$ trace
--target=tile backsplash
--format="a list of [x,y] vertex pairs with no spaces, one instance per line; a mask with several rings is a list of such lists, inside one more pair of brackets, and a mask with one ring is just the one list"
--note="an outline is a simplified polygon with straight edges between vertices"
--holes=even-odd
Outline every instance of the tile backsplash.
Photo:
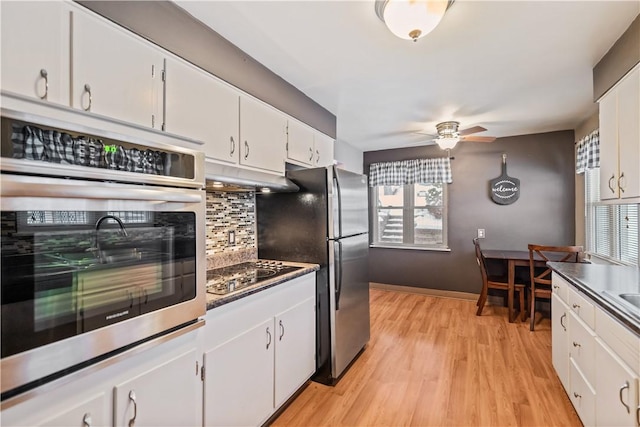
[[[206,195],[206,243],[207,269],[217,268],[257,258],[256,223],[255,192],[228,192],[208,191]],[[229,232],[235,232],[235,244],[229,244]]]

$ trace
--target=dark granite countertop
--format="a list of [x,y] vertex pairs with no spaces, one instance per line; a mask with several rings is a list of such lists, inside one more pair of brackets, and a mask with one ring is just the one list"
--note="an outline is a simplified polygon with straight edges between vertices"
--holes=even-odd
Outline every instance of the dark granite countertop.
[[625,325],[636,334],[640,336],[640,309],[619,297],[621,293],[640,294],[640,268],[631,266],[608,265],[598,264],[566,263],[549,262],[549,267],[594,301],[602,308]]
[[315,264],[311,264],[294,262],[283,262],[284,265],[303,267],[301,269],[293,271],[289,273],[266,280],[259,283],[230,293],[225,295],[218,295],[207,293],[207,311],[228,303],[235,301],[278,285],[293,279],[319,270],[319,265]]

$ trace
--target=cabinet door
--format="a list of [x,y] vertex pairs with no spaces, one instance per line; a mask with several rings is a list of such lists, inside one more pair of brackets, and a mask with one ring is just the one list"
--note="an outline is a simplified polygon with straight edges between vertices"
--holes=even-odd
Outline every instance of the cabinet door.
[[21,2],[17,1],[4,1],[0,3],[2,21],[0,41],[1,45],[1,88],[5,90],[27,96],[66,105],[69,105],[70,63],[69,43],[70,35],[69,9],[65,3],[50,1]]
[[204,404],[205,409],[204,416],[206,426],[259,426],[273,413],[274,346],[275,342],[273,317],[263,322],[205,353],[204,358],[205,367]]
[[636,411],[638,407],[638,376],[603,343],[598,341],[596,345],[596,363],[598,367],[596,375],[596,424],[603,426],[636,426]]
[[114,408],[115,426],[147,426],[151,427],[164,426],[196,426],[201,420],[198,411],[200,407],[197,403],[201,396],[199,389],[201,385],[200,375],[196,367],[200,354],[195,348],[181,354],[154,368],[144,372],[114,387]]
[[74,407],[57,414],[38,425],[44,427],[75,426],[104,426],[111,425],[107,409],[109,400],[104,392],[81,403]]
[[620,169],[617,182],[621,198],[635,198],[640,197],[640,68],[636,68],[631,74],[627,75],[617,88],[618,104],[618,141]]
[[321,167],[326,166],[330,166],[333,164],[334,156],[334,140],[330,137],[316,131],[314,142],[315,146],[315,156],[314,158],[315,166]]
[[284,115],[252,98],[245,96],[241,96],[240,103],[240,164],[276,172],[284,173],[284,166],[286,134],[286,119]]
[[238,163],[239,101],[239,93],[218,80],[211,75],[186,62],[169,57],[166,62],[165,95],[165,131],[205,143],[202,148],[206,156],[227,162]]
[[313,164],[315,156],[314,149],[314,130],[310,127],[294,119],[289,119],[287,127],[287,159],[310,165]]
[[613,199],[619,197],[617,184],[618,174],[618,152],[617,107],[617,97],[615,88],[602,98],[599,103],[599,118],[600,158],[600,194],[602,200]]
[[559,297],[555,292],[551,299],[552,319],[552,362],[558,376],[565,390],[569,390],[569,359],[568,322],[569,308]]
[[278,408],[301,386],[315,373],[315,351],[316,347],[315,332],[315,298],[309,298],[276,316],[275,320],[276,326],[275,383],[274,407]]
[[147,127],[159,128],[162,124],[159,115],[162,92],[161,73],[163,58],[159,50],[149,43],[121,28],[78,8],[73,14],[73,51],[72,107]]

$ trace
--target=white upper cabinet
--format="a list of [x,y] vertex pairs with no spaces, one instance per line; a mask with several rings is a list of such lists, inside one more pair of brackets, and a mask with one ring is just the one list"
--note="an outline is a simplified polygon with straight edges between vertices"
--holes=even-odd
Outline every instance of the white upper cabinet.
[[638,65],[604,96],[599,100],[600,142],[600,164],[601,196],[602,200],[619,199],[640,199],[640,65]]
[[2,20],[0,41],[1,45],[1,84],[2,90],[69,106],[70,57],[69,48],[70,33],[69,9],[65,3],[49,1],[26,2],[12,1],[1,1],[0,5]]
[[239,155],[239,144],[238,140],[239,126],[239,92],[214,77],[210,74],[180,59],[170,57],[166,59],[165,94],[165,131],[203,142],[202,149],[207,157],[230,163],[238,163]]
[[303,123],[289,117],[287,127],[287,143],[286,145],[287,159],[307,165],[312,165],[315,156],[314,149],[314,129]]
[[332,166],[334,159],[334,139],[320,132],[316,132],[314,138],[314,165],[319,167],[324,166]]
[[95,113],[150,128],[161,128],[160,110],[162,93],[161,71],[163,64],[163,55],[159,49],[124,29],[96,16],[85,10],[79,8],[73,11],[72,22],[73,29],[72,46],[72,107]]
[[284,114],[253,98],[243,95],[240,99],[240,164],[246,166],[257,168],[284,174],[286,131],[287,120]]

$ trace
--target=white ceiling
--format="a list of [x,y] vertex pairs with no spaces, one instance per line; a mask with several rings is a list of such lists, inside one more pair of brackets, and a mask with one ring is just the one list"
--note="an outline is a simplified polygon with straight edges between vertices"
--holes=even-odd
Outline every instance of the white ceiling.
[[484,126],[488,131],[478,134],[498,137],[573,129],[597,110],[593,102],[592,69],[640,12],[640,1],[486,1],[456,0],[434,31],[415,43],[394,37],[374,13],[374,0],[354,1],[237,1],[176,1],[178,5],[302,91],[337,117],[337,138],[363,151],[421,145],[425,144],[425,137],[412,133],[416,131],[435,133],[435,124],[447,120],[459,120],[462,129],[476,125]]

